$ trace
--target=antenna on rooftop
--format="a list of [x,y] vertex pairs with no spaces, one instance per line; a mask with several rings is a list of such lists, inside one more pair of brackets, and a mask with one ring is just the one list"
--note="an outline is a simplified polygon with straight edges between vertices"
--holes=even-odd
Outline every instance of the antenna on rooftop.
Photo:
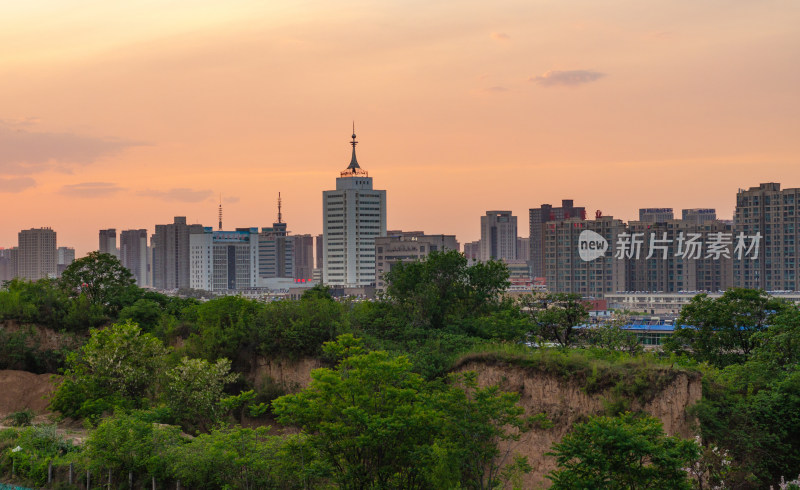
[[219,231],[222,231],[223,225],[222,220],[223,214],[222,205],[222,201],[221,192],[220,195],[218,210],[218,217],[219,221],[218,225],[219,227]]
[[278,210],[277,221],[278,223],[282,223],[282,219],[281,206],[282,205],[281,196],[280,192],[279,191],[278,200]]

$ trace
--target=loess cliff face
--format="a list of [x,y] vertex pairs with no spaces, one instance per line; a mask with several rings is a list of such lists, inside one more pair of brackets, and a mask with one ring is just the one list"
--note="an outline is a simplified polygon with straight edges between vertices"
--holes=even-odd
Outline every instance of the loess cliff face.
[[[497,384],[505,391],[512,391],[520,394],[520,402],[528,416],[544,412],[554,425],[549,429],[535,429],[522,435],[520,440],[503,443],[500,448],[502,455],[508,451],[526,456],[534,470],[524,478],[523,488],[549,487],[551,482],[544,477],[555,468],[555,459],[544,454],[576,424],[591,416],[605,413],[605,400],[614,398],[608,390],[590,394],[581,388],[585,384],[582,380],[565,378],[499,361],[469,360],[459,365],[455,371],[476,371],[479,385],[483,387]],[[640,410],[658,418],[662,421],[665,432],[685,438],[693,438],[693,421],[687,414],[686,409],[701,399],[702,389],[700,376],[696,373],[675,371],[674,378],[646,402],[631,400],[631,410]],[[262,359],[257,360],[256,367],[248,376],[256,386],[272,385],[286,392],[296,393],[309,385],[311,370],[324,366],[321,360],[310,358],[296,360]]]
[[296,393],[310,384],[312,370],[323,367],[321,360],[310,358],[303,358],[296,360],[258,358],[255,364],[255,368],[248,375],[249,380],[257,387],[263,387],[271,385],[287,393]]
[[[590,416],[604,413],[604,399],[609,397],[607,392],[587,394],[577,382],[503,363],[486,363],[479,361],[470,361],[461,365],[457,371],[476,371],[479,385],[483,387],[497,384],[505,391],[513,391],[520,394],[520,402],[529,416],[544,412],[555,426],[549,429],[535,429],[522,435],[519,441],[509,441],[500,445],[501,455],[509,451],[526,457],[534,470],[524,478],[524,488],[548,487],[551,483],[544,476],[556,468],[554,458],[545,455],[554,443],[558,441],[570,430],[574,423],[583,421]],[[674,380],[643,406],[637,401],[632,401],[631,410],[641,410],[661,420],[666,433],[686,438],[693,438],[692,422],[685,409],[701,399],[701,381],[699,375],[679,372]]]

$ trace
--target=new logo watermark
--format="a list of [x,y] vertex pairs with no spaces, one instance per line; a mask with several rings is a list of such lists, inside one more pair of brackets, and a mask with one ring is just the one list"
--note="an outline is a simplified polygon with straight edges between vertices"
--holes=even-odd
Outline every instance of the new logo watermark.
[[[742,260],[744,258],[754,260],[758,258],[762,234],[748,235],[740,233],[734,237],[732,233],[715,232],[707,234],[705,242],[701,233],[679,233],[672,238],[664,231],[660,236],[655,233],[626,233],[618,234],[614,258],[639,260],[647,251],[645,259],[658,258],[665,260],[673,258],[693,260],[704,259],[718,260],[722,258]],[[588,262],[604,256],[609,247],[608,241],[601,235],[591,230],[583,230],[579,236],[579,254],[581,259]]]
[[583,230],[579,236],[579,252],[580,258],[584,261],[591,261],[605,255],[609,245],[607,240],[602,235],[590,230]]

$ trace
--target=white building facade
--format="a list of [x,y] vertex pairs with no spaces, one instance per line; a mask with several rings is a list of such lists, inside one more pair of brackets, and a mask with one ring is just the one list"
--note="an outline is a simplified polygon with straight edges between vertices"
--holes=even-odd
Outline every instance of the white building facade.
[[355,287],[373,285],[376,281],[375,239],[386,235],[386,190],[373,190],[373,180],[359,165],[356,159],[355,147],[357,142],[353,133],[351,144],[353,148],[350,165],[340,175],[336,180],[336,190],[323,191],[323,283],[334,286]]
[[193,233],[189,235],[190,264],[190,288],[218,292],[255,288],[258,281],[258,255],[259,236],[257,228],[245,229],[239,229],[235,231],[213,231],[211,227],[205,227],[202,233]]

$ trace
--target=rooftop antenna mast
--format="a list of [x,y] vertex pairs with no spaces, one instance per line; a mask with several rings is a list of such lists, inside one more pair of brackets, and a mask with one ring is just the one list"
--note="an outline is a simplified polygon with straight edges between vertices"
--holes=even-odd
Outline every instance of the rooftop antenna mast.
[[220,197],[218,209],[218,216],[219,220],[218,224],[219,228],[218,227],[219,231],[222,231],[223,226],[222,219],[223,214],[221,193],[220,192]]
[[282,219],[281,206],[282,205],[281,196],[280,192],[279,191],[278,200],[278,210],[277,221],[278,223],[282,223]]

